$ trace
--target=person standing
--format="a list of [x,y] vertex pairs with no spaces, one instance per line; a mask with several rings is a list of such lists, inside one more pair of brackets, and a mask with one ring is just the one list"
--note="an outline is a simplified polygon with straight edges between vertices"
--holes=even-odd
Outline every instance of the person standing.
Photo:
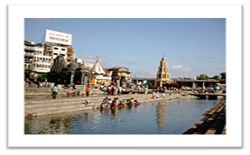
[[108,95],[111,95],[111,86],[108,86],[107,91],[108,91]]
[[121,95],[122,91],[122,87],[120,86],[119,85],[118,91],[118,95]]
[[55,84],[54,87],[50,90],[52,90],[52,95],[55,100],[57,96],[57,88]]
[[148,92],[148,88],[146,86],[145,88],[145,94],[149,93]]
[[111,95],[114,95],[115,90],[114,85],[111,89]]
[[90,90],[89,86],[87,86],[86,91],[86,95],[88,98]]
[[105,85],[103,89],[105,95],[107,93],[108,95],[107,88]]
[[114,85],[114,90],[113,95],[117,95],[117,89]]
[[152,97],[155,97],[155,89],[153,89],[152,92]]

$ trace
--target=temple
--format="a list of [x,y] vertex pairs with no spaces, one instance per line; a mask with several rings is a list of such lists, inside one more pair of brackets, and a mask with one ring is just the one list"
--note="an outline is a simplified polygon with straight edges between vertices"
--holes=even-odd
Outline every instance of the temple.
[[162,87],[166,85],[167,83],[171,83],[169,70],[168,63],[166,60],[165,56],[163,56],[161,61],[160,62],[160,66],[158,68],[157,76],[155,82],[155,87]]
[[54,62],[50,72],[49,72],[47,76],[48,82],[52,82],[56,84],[71,85],[71,86],[76,85],[88,85],[90,78],[90,73],[88,69],[89,68],[85,66],[84,63],[81,65],[78,64],[74,61],[72,62],[67,66],[63,55],[60,55],[54,59]]
[[117,84],[115,85],[120,86],[124,87],[129,85],[129,84],[132,80],[131,76],[131,72],[129,72],[129,69],[125,67],[111,67],[113,68],[109,68],[108,71],[109,72],[112,74],[112,84]]
[[91,85],[97,86],[100,87],[98,86],[103,85],[108,86],[110,83],[111,79],[111,75],[109,73],[107,76],[103,76],[106,74],[102,66],[99,62],[98,55],[97,58],[96,62],[93,66],[90,72],[92,74],[91,81]]

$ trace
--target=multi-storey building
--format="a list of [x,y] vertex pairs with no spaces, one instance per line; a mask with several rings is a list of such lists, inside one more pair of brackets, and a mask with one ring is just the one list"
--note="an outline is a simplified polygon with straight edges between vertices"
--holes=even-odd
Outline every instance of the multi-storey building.
[[46,53],[51,56],[52,56],[53,60],[52,60],[51,64],[53,64],[53,61],[57,56],[62,55],[64,56],[65,61],[67,65],[71,63],[72,61],[73,63],[74,52],[74,48],[70,47],[57,44],[45,44],[45,53]]
[[24,65],[25,69],[30,69],[35,72],[41,73],[50,72],[50,69],[53,63],[53,60],[59,55],[63,55],[65,61],[67,65],[73,62],[74,50],[74,48],[56,44],[52,44],[42,43],[34,44],[34,42],[25,40],[24,43],[24,48],[25,56],[24,54],[25,60]]
[[26,41],[25,39],[24,44],[24,68],[27,69],[31,69],[33,60],[34,53],[35,49],[34,46],[35,46],[33,42],[29,41]]
[[67,65],[71,63],[72,61],[73,63],[74,57],[74,48],[70,47],[67,47],[66,59],[66,63]]
[[51,56],[47,55],[45,55],[44,50],[44,44],[38,43],[40,44],[34,44],[33,42],[24,40],[24,53],[25,51],[24,59],[25,57],[24,68],[26,69],[30,69],[35,72],[40,73],[49,72],[51,67]]
[[50,72],[51,64],[52,57],[44,53],[44,45],[42,44],[41,43],[42,47],[35,47],[35,50],[33,60],[32,70],[39,73],[43,73]]

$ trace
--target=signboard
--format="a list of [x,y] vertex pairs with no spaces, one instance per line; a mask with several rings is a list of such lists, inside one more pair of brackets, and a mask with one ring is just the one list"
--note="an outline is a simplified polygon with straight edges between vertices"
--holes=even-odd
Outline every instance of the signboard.
[[69,34],[56,31],[50,30],[46,30],[45,41],[45,42],[56,43],[64,45],[72,46],[72,34]]

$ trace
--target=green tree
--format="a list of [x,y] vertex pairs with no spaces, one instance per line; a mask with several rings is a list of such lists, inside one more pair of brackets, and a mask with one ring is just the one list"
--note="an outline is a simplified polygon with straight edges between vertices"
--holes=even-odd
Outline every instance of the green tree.
[[213,75],[213,79],[219,80],[220,78],[220,76],[219,75],[215,75],[214,77]]
[[226,72],[223,72],[219,75],[221,75],[221,79],[226,79]]
[[38,75],[37,80],[40,81],[45,81],[47,78],[47,74],[49,73],[43,73],[45,74]]
[[196,79],[201,80],[205,80],[209,78],[206,74],[202,74],[196,77],[198,78]]

